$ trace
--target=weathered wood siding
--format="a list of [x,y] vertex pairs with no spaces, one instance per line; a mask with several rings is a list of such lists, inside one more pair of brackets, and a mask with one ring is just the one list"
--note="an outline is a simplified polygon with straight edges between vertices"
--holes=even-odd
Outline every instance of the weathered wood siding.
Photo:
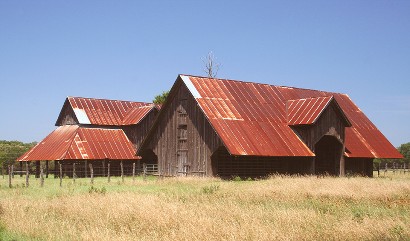
[[171,102],[167,105],[159,117],[157,125],[153,131],[154,131],[142,148],[140,154],[149,149],[153,151],[157,156],[159,167],[162,174],[169,175],[180,175],[187,174],[212,176],[211,160],[211,156],[216,149],[223,144],[206,118],[195,100],[183,83],[179,81],[170,93]]
[[145,137],[150,129],[155,120],[158,111],[157,109],[153,109],[153,110],[149,112],[141,122],[135,125],[121,127],[124,131],[128,138],[133,144],[137,149],[140,144]]
[[345,129],[346,125],[342,117],[334,103],[331,103],[324,111],[314,125],[300,126],[296,126],[292,127],[309,148],[314,152],[315,150],[315,144],[325,135],[330,135],[334,136],[342,143],[344,143],[345,137]]
[[312,157],[269,157],[247,156],[233,156],[229,154],[225,147],[221,147],[216,151],[212,157],[212,164],[214,171],[214,175],[224,178],[230,178],[238,176],[242,178],[256,178],[265,177],[276,173],[283,174],[310,174],[310,170],[312,165],[313,159]]
[[349,175],[359,175],[371,177],[373,176],[373,159],[371,158],[345,158],[345,162],[346,174]]
[[73,110],[71,106],[66,102],[64,105],[60,115],[57,121],[56,125],[58,126],[69,125],[73,125],[78,124],[78,121]]

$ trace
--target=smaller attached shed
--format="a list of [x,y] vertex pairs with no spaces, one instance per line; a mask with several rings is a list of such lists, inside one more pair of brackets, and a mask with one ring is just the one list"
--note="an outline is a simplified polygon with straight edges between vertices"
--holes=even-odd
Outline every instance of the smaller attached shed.
[[[106,175],[110,167],[110,175],[120,175],[120,165],[123,165],[124,174],[131,174],[134,161],[139,165],[140,157],[135,155],[137,145],[139,145],[151,126],[156,117],[159,108],[155,105],[151,103],[76,97],[67,97],[56,122],[57,129],[50,134],[42,141],[18,159],[18,161],[36,161],[36,174],[39,174],[40,161],[46,161],[46,170],[48,173],[48,161],[55,161],[63,166],[64,175],[68,176],[72,176],[74,165],[77,176],[85,176],[89,175],[88,165],[93,163],[94,175]],[[59,165],[55,165],[55,172],[58,173],[57,169]]]
[[158,115],[157,119],[137,151],[143,162],[157,162],[163,175],[199,175],[229,177],[235,176],[248,177],[260,177],[275,173],[344,175],[348,173],[372,176],[372,162],[374,158],[403,158],[400,154],[346,94],[256,83],[185,75],[179,75]]

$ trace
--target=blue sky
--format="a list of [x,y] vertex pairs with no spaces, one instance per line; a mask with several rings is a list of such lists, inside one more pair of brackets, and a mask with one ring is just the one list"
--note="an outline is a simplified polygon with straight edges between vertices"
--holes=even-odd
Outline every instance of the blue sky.
[[395,146],[410,141],[410,1],[327,1],[111,1],[20,1],[2,0],[0,4],[0,139],[19,140],[26,142],[39,141],[54,129],[56,119],[67,96],[75,96],[143,101],[151,101],[155,95],[171,87],[179,73],[205,75],[201,59],[211,50],[222,65],[217,77],[347,93]]

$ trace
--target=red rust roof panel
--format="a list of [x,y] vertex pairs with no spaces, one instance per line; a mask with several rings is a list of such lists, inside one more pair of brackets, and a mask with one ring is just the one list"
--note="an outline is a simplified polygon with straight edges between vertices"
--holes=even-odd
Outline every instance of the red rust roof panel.
[[18,161],[58,160],[70,160],[75,159],[79,160],[84,159],[97,160],[110,159],[115,160],[138,159],[140,158],[135,155],[135,148],[126,136],[122,129],[89,128],[79,127],[75,125],[60,126],[43,140],[30,150],[19,158]]
[[287,109],[288,125],[304,125],[313,124],[318,118],[323,111],[328,105],[332,101],[333,97],[331,95],[326,97],[306,98],[302,99],[292,100],[287,101]]
[[131,108],[127,113],[127,115],[123,119],[122,124],[125,125],[129,125],[138,124],[149,112],[155,108],[155,106],[153,105],[146,105],[148,106],[135,107]]
[[294,132],[288,125],[288,120],[290,125],[314,123],[319,116],[333,98],[340,107],[351,127],[346,127],[346,156],[350,157],[385,158],[401,158],[400,154],[354,103],[350,99],[347,95],[316,90],[312,90],[247,82],[181,75],[182,78],[214,128],[231,154],[236,155],[279,156],[315,156],[312,152]]
[[[90,98],[72,97],[67,97],[69,103],[74,110],[80,125],[81,124],[108,125],[120,126],[123,125],[135,124],[134,121],[138,121],[139,115],[143,115],[143,113],[135,113],[138,112],[136,108],[147,106],[152,106],[152,103],[137,102],[127,101],[113,100],[99,99]],[[134,112],[134,114],[130,114],[130,112]]]

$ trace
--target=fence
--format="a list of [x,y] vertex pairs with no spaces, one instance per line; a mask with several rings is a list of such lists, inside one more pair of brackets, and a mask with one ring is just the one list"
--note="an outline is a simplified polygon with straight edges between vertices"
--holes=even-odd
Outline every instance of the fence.
[[[45,171],[43,166],[40,166],[40,170],[34,172],[30,169],[28,164],[25,165],[25,169],[15,169],[14,165],[8,165],[7,174],[8,172],[8,183],[10,188],[13,188],[12,182],[15,174],[19,174],[21,176],[25,175],[26,179],[25,187],[29,187],[29,179],[30,175],[36,174],[40,180],[40,186],[43,187],[44,185],[44,175],[47,179],[49,173],[54,174],[54,178],[60,178],[60,186],[62,186],[63,181],[64,177],[68,177],[72,178],[73,182],[80,176],[89,177],[92,185],[94,182],[94,177],[99,176],[107,177],[107,181],[110,182],[112,176],[121,176],[122,181],[124,182],[124,176],[132,176],[133,182],[136,175],[142,175],[144,180],[146,180],[146,177],[151,175],[156,176],[161,176],[157,164],[147,164],[143,163],[142,167],[138,168],[137,167],[136,163],[132,163],[132,167],[131,170],[125,169],[125,165],[121,162],[119,165],[120,169],[114,168],[112,169],[109,162],[105,168],[97,167],[96,169],[92,163],[88,163],[88,168],[78,168],[76,163],[72,164],[70,169],[66,165],[60,163],[55,166],[57,167],[50,171],[45,175]],[[5,177],[4,172],[2,172],[3,180]],[[70,172],[68,174],[68,169]],[[63,167],[65,166],[65,170]]]
[[376,175],[380,176],[381,174],[386,175],[386,173],[390,172],[394,174],[398,174],[403,173],[403,174],[408,173],[410,173],[409,165],[405,163],[398,163],[392,162],[394,163],[389,163],[379,164],[375,166],[374,167],[373,171],[377,171],[378,174]]

